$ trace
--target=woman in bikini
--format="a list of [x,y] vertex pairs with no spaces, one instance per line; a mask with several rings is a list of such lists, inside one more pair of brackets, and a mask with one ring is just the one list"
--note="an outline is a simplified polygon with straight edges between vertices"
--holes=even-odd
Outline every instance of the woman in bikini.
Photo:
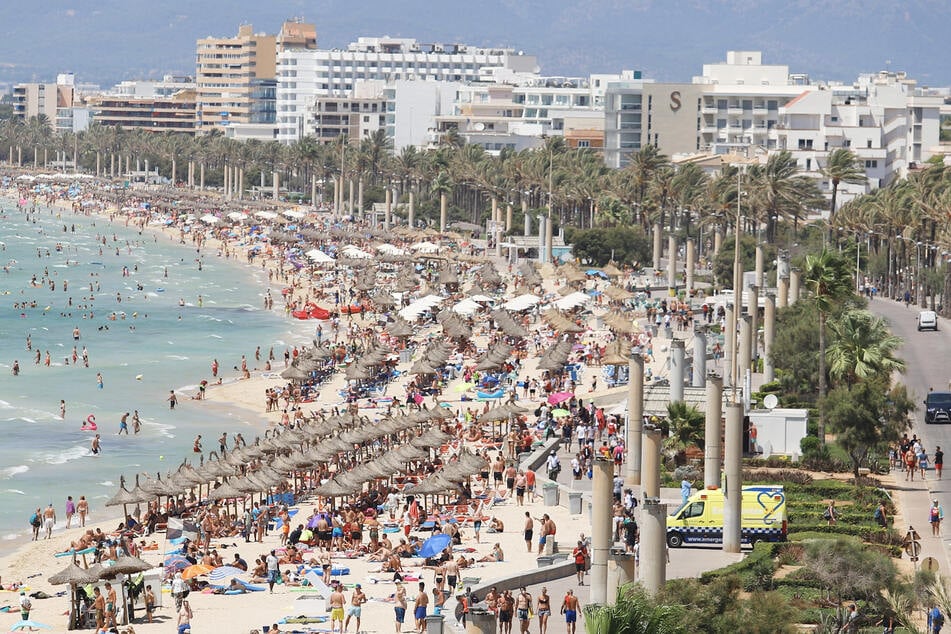
[[550,597],[547,592],[547,588],[543,587],[539,596],[537,599],[537,613],[539,620],[539,634],[547,634],[547,628],[548,620],[551,614]]

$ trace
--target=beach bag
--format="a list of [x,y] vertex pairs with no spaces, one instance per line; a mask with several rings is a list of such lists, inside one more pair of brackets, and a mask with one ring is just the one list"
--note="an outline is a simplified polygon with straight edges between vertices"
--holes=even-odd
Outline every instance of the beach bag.
[[939,521],[939,517],[940,517],[938,508],[931,507],[930,512],[930,520],[931,522],[935,522]]
[[824,511],[823,515],[823,519],[828,520],[830,520],[832,516],[830,511],[828,508]]
[[30,525],[34,527],[38,527],[41,525],[41,521],[38,514],[34,513],[30,518]]
[[879,522],[881,522],[882,518],[882,512],[880,507],[876,509],[874,513],[874,519]]

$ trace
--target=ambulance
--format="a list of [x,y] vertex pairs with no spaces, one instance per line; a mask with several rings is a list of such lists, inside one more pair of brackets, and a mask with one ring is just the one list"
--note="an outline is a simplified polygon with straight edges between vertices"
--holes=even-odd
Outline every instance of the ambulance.
[[[673,548],[694,544],[705,544],[722,543],[724,514],[724,492],[716,486],[695,492],[680,508],[667,517],[667,544]],[[741,541],[752,545],[759,541],[785,541],[787,533],[787,509],[783,487],[779,485],[751,485],[742,487],[742,524]]]

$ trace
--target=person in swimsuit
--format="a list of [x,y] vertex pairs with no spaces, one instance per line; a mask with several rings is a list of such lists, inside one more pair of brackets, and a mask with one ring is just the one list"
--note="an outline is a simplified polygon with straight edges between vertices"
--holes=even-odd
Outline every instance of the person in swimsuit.
[[344,625],[344,607],[346,600],[341,590],[339,585],[336,585],[329,598],[331,610],[331,633],[334,633],[335,623],[339,621],[341,634],[342,634]]
[[395,604],[394,608],[396,625],[396,632],[400,634],[402,625],[404,623],[407,604],[406,597],[406,591],[404,585],[399,581],[396,582]]
[[566,625],[568,634],[576,634],[577,615],[579,608],[579,602],[577,597],[573,594],[573,590],[569,589],[563,601],[561,611],[565,616]]
[[86,516],[88,513],[88,503],[85,498],[86,497],[81,495],[76,509],[79,516],[80,527],[85,527],[85,522]]
[[429,598],[425,590],[425,582],[419,582],[419,590],[414,603],[414,616],[416,623],[416,630],[420,632],[425,631],[427,609]]
[[539,634],[547,634],[548,619],[551,614],[550,597],[547,592],[547,587],[542,587],[541,591],[537,599],[537,613],[539,621]]

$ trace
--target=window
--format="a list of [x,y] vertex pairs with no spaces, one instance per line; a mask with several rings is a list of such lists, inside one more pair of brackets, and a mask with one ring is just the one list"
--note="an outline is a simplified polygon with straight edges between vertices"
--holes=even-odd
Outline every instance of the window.
[[866,160],[865,163],[865,168],[868,169],[874,169],[878,167],[877,162],[877,160]]
[[813,147],[813,139],[799,139],[798,144],[798,149],[803,150],[807,150],[807,149],[811,150]]
[[590,147],[590,141],[588,140],[579,140],[577,146],[579,148],[586,148]]
[[705,502],[694,502],[687,506],[682,514],[680,519],[687,519],[697,517],[701,517],[704,512]]

